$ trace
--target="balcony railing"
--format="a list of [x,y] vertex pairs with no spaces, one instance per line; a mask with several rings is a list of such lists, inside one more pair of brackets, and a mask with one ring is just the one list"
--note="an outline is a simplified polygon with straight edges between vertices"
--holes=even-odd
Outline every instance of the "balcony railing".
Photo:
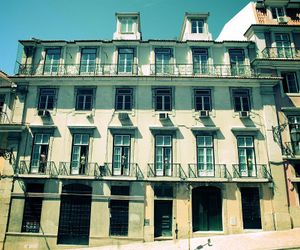
[[178,163],[166,164],[162,164],[148,163],[148,169],[147,173],[148,177],[171,177],[175,178],[186,179],[187,177],[181,166],[182,165]]
[[189,178],[230,178],[231,176],[227,169],[225,164],[189,164]]
[[262,58],[279,59],[300,59],[300,48],[288,47],[267,47],[262,51],[261,56]]
[[97,164],[95,163],[78,164],[78,162],[60,162],[59,167],[59,175],[62,175],[67,176],[72,175],[77,176],[75,175],[86,176],[95,176],[95,168]]
[[117,176],[121,178],[122,177],[134,177],[138,179],[143,179],[144,177],[142,172],[139,167],[137,163],[133,163],[127,164],[123,166],[116,166],[112,163],[104,163],[104,165],[102,166],[97,166],[97,168],[95,171],[95,175],[100,177],[109,176]]
[[20,162],[16,169],[16,174],[21,174],[40,175],[46,175],[57,176],[58,174],[58,170],[54,162],[52,161],[43,162],[39,161],[20,161]]
[[285,142],[282,146],[282,153],[286,156],[291,157],[293,158],[298,156],[299,158],[300,156],[300,144],[299,142],[295,143],[289,142]]
[[84,71],[81,64],[66,64],[52,65],[53,67],[46,67],[42,64],[19,64],[17,75],[27,75],[31,76],[34,75],[57,76],[75,76],[79,75],[86,76],[112,76],[141,75],[170,76],[186,76],[201,77],[205,76],[224,77],[234,76],[235,77],[253,77],[259,75],[248,65],[208,64],[160,64],[162,65],[155,64],[151,64],[147,66],[143,67],[143,73],[142,68],[135,64],[128,67],[121,67],[117,64],[96,64],[91,67],[85,67]]
[[0,124],[10,124],[11,122],[11,121],[6,112],[0,111]]
[[261,164],[252,164],[247,166],[242,164],[234,164],[233,167],[233,178],[247,178],[266,179],[270,180],[272,179],[272,175],[271,174],[267,168],[267,165]]

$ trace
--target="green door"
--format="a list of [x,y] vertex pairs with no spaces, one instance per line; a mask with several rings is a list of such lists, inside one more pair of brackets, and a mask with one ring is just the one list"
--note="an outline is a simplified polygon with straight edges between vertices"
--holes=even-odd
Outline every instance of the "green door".
[[241,188],[242,205],[243,221],[244,229],[260,229],[262,228],[261,223],[260,204],[259,197],[259,192],[258,188]]
[[221,193],[220,189],[213,187],[200,187],[193,189],[192,194],[192,210],[193,228],[193,232],[200,231],[222,231],[222,206]]
[[172,201],[170,201],[156,200],[154,204],[154,237],[165,237],[172,236]]

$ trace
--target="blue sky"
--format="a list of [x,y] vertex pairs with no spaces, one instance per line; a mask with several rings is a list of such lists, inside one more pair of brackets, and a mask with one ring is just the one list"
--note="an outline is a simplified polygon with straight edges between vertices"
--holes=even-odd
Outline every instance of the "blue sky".
[[0,15],[1,32],[0,39],[0,69],[9,74],[13,74],[16,58],[18,46],[18,40],[24,40],[33,37],[41,39],[60,39],[65,40],[88,39],[112,39],[113,32],[115,31],[115,12],[133,12],[138,11],[141,15],[141,26],[143,39],[173,39],[179,36],[184,14],[186,12],[210,12],[209,22],[209,29],[213,36],[213,39],[216,39],[223,26],[232,16],[249,3],[249,0],[1,0]]

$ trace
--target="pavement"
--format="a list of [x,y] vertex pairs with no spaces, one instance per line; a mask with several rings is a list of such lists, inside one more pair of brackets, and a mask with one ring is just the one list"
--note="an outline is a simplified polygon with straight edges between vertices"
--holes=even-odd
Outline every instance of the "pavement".
[[253,232],[246,232],[242,234],[226,235],[194,238],[190,239],[190,249],[189,247],[189,243],[187,239],[149,242],[145,243],[134,243],[126,245],[117,245],[98,247],[80,248],[83,250],[89,249],[96,250],[154,250],[197,250],[201,249],[208,250],[233,250],[237,249],[248,250],[263,250],[286,249],[300,249],[300,228],[282,231]]

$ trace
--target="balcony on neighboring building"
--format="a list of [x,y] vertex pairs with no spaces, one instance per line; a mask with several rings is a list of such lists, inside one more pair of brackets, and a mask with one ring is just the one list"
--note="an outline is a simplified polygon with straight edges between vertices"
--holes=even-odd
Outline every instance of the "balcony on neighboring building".
[[300,146],[299,141],[295,141],[291,142],[285,142],[282,146],[282,151],[284,158],[291,159],[296,158],[300,159]]
[[234,164],[232,165],[233,171],[233,179],[234,179],[241,182],[245,181],[248,182],[268,182],[272,180],[272,176],[270,172],[265,164]]
[[95,170],[97,166],[97,163],[89,163],[81,164],[80,162],[74,161],[72,162],[60,162],[59,167],[59,175],[62,176],[72,176],[72,178],[77,176],[84,177],[94,177],[95,175]]
[[3,111],[0,111],[0,124],[11,124],[11,121],[7,113]]
[[154,180],[165,180],[165,178],[168,180],[173,180],[171,179],[178,180],[184,180],[188,177],[184,171],[179,163],[148,163],[148,169],[147,174],[148,178],[154,178]]
[[262,50],[260,58],[265,59],[289,59],[300,60],[300,48],[288,47],[266,47],[266,48]]
[[21,160],[19,164],[19,165],[16,166],[15,173],[18,175],[29,175],[38,177],[43,176],[57,176],[58,174],[58,170],[54,162],[52,161],[48,161],[44,162],[37,160],[29,160],[27,161]]
[[221,181],[226,181],[231,178],[231,176],[227,169],[225,164],[215,164],[211,163],[213,164],[189,164],[189,178],[196,181],[218,181],[223,182]]
[[143,179],[144,177],[142,172],[139,167],[137,163],[127,163],[123,164],[113,163],[104,163],[104,165],[100,166],[98,166],[95,170],[95,175],[98,177],[114,177],[114,179],[116,179],[121,178],[119,179],[130,178]]
[[255,77],[260,76],[249,65],[210,64],[162,64],[160,65],[156,64],[144,65],[140,66],[135,64],[124,66],[116,64],[97,64],[87,67],[85,66],[83,71],[81,64],[64,64],[54,65],[50,68],[46,67],[42,64],[37,65],[27,64],[19,64],[17,74],[21,76],[161,76],[206,77]]

